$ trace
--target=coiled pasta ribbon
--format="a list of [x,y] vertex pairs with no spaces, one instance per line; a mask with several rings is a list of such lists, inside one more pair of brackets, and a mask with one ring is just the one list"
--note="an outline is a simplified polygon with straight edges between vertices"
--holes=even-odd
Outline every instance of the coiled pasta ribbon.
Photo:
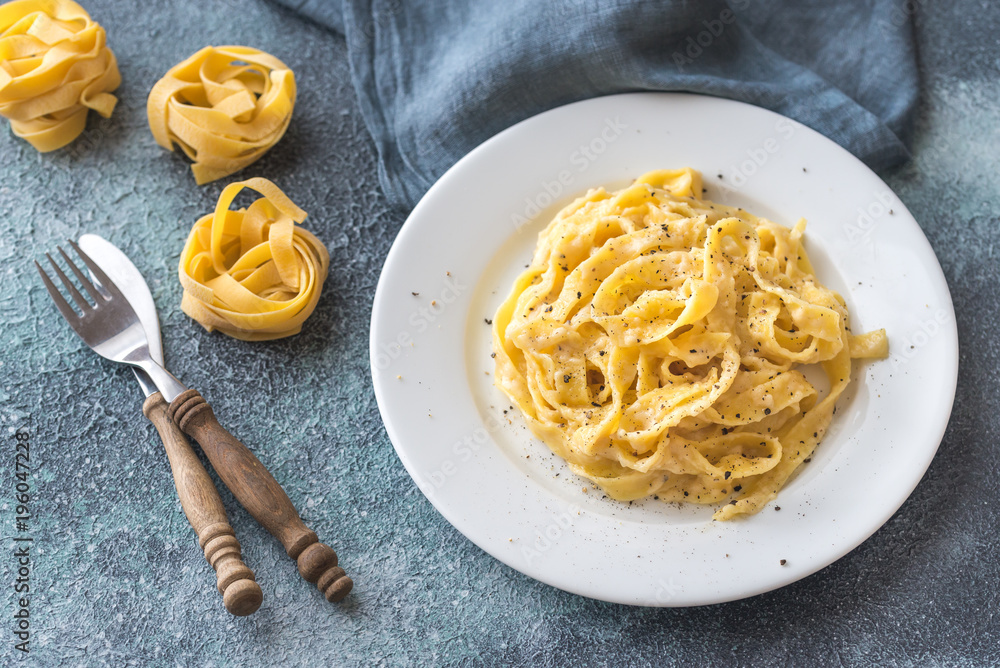
[[[229,184],[221,193],[215,212],[201,218],[191,231],[180,258],[179,275],[184,291],[181,306],[183,311],[211,332],[216,329],[232,337],[245,340],[267,340],[295,335],[315,308],[328,272],[329,254],[322,242],[311,233],[295,225],[307,217],[275,184],[261,177]],[[229,210],[232,201],[246,187],[263,195],[245,209]]]
[[147,101],[147,116],[152,134],[159,145],[171,151],[176,143],[193,162],[192,168],[197,184],[201,185],[232,174],[256,161],[282,138],[290,122],[296,97],[296,86],[293,72],[280,60],[254,48],[238,46],[204,48],[171,69],[152,89]]
[[106,45],[106,33],[81,6],[69,0],[17,0],[0,6],[0,115],[10,119],[13,132],[41,152],[53,151],[68,145],[82,133],[85,127],[88,110],[93,109],[106,118],[110,117],[118,100],[112,93],[120,84],[120,75],[114,55]]

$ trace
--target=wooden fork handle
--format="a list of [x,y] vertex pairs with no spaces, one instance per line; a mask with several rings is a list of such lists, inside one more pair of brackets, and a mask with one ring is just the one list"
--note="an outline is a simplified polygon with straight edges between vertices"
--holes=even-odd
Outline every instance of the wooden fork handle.
[[155,426],[165,447],[182,507],[199,540],[199,544],[217,575],[217,585],[226,608],[232,614],[238,616],[250,615],[260,607],[263,596],[252,570],[243,563],[240,545],[230,524],[221,499],[209,475],[188,442],[186,437],[167,414],[168,405],[158,391],[147,398],[143,405],[143,412]]
[[303,578],[316,585],[330,602],[342,600],[352,589],[354,583],[338,565],[337,554],[327,545],[319,542],[317,535],[304,524],[284,490],[249,449],[220,425],[211,407],[196,390],[187,390],[175,398],[169,405],[168,414],[182,431],[197,440],[221,479],[256,520],[281,542],[288,555],[297,562],[298,569]]

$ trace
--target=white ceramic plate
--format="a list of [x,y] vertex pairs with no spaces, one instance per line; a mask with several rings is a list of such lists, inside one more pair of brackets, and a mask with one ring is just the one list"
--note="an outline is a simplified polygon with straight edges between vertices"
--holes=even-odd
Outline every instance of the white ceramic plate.
[[[482,144],[447,172],[412,211],[387,257],[374,300],[370,345],[374,389],[387,432],[409,474],[444,517],[478,546],[516,570],[564,590],[607,601],[654,606],[704,605],[747,597],[791,583],[828,565],[867,539],[898,509],[924,474],[945,431],[957,380],[957,334],[950,294],[935,255],[914,219],[887,186],[861,162],[825,137],[789,119],[747,104],[696,95],[647,93],[612,96],[572,104],[526,120]],[[893,354],[889,360],[855,365],[855,382],[839,404],[832,428],[812,459],[768,507],[748,519],[724,523],[709,521],[713,508],[648,501],[629,504],[612,501],[570,470],[530,433],[503,394],[493,386],[490,329],[487,322],[531,257],[538,233],[556,211],[591,186],[621,186],[648,170],[686,166],[702,170],[710,199],[737,205],[786,225],[807,217],[806,244],[820,279],[846,297],[856,331],[885,327]]]

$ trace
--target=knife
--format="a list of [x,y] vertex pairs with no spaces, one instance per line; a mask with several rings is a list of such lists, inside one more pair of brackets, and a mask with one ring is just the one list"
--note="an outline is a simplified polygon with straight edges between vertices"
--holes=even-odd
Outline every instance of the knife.
[[[283,545],[288,556],[294,560],[303,579],[315,585],[329,602],[339,602],[349,594],[353,587],[353,581],[338,564],[337,554],[330,546],[319,541],[318,535],[305,524],[285,491],[261,462],[246,446],[220,424],[211,406],[198,391],[186,387],[149,354],[148,341],[143,340],[141,346],[132,351],[141,354],[141,363],[120,359],[114,359],[145,368],[168,404],[165,415],[184,433],[196,440],[223,482],[233,493],[238,502]],[[130,301],[135,290],[131,285],[128,291],[118,288],[114,293],[124,299],[123,312],[133,327],[131,336],[139,335],[146,340],[146,331],[136,332],[134,326],[143,322]],[[140,274],[132,267],[136,275],[129,273],[125,283],[143,286],[142,298],[156,312]],[[78,247],[78,253],[92,264],[96,261]],[[118,283],[109,278],[117,289]]]
[[[143,405],[143,412],[156,428],[165,447],[183,510],[196,534],[207,561],[216,570],[218,587],[226,608],[232,615],[245,616],[259,609],[263,596],[252,570],[243,563],[240,545],[231,526],[217,489],[183,433],[167,413],[168,405],[146,372],[136,367],[131,367],[147,399]],[[162,366],[164,361],[159,324],[154,301],[143,277],[123,252],[106,240],[94,234],[85,234],[79,238],[79,245],[100,267],[125,296],[133,307],[145,332],[151,357]],[[101,287],[93,274],[91,279]]]

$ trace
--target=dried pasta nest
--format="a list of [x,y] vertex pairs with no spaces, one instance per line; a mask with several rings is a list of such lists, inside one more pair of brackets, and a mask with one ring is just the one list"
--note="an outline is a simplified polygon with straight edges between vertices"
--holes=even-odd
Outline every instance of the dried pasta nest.
[[[216,330],[242,340],[265,340],[286,337],[297,333],[316,307],[329,267],[329,252],[316,236],[299,226],[307,214],[298,207],[272,182],[260,177],[226,186],[220,196],[215,212],[202,217],[192,229],[180,257],[179,276],[184,292],[181,305],[183,311],[210,331]],[[245,209],[229,210],[232,201],[246,187],[263,195]]]
[[53,151],[72,143],[85,129],[88,111],[93,109],[106,118],[110,117],[117,103],[117,98],[111,94],[121,83],[115,56],[106,45],[106,33],[81,6],[69,0],[17,0],[0,6],[0,114],[10,120],[13,132],[41,152]]
[[192,171],[199,185],[230,175],[258,160],[280,140],[290,124],[296,98],[296,84],[293,72],[277,58],[254,48],[240,46],[204,47],[171,69],[152,89],[147,101],[147,116],[152,134],[159,145],[173,152],[175,144],[193,161]]

